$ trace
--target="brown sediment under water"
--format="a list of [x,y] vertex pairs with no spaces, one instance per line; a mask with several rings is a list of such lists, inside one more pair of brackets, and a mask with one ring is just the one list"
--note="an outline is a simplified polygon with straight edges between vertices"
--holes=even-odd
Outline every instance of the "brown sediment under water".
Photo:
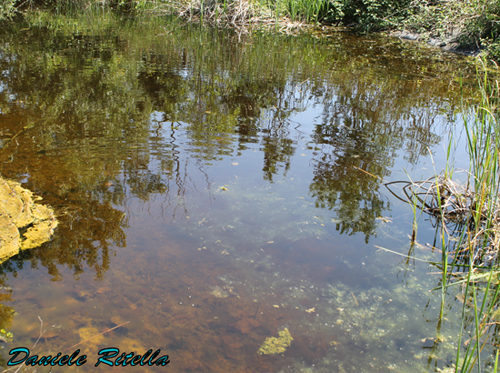
[[[0,365],[9,370],[10,349],[28,347],[32,355],[85,354],[88,362],[80,366],[52,367],[52,371],[105,371],[111,368],[104,363],[95,368],[101,348],[114,348],[137,355],[158,349],[171,360],[167,366],[116,366],[114,371],[229,372],[401,372],[436,371],[454,362],[460,326],[460,304],[451,296],[444,321],[438,322],[441,292],[430,292],[441,280],[434,267],[376,249],[377,245],[408,254],[412,223],[412,209],[392,196],[382,184],[386,181],[427,178],[434,173],[429,151],[433,151],[437,169],[443,165],[443,147],[451,130],[461,125],[461,94],[474,98],[474,72],[465,58],[387,38],[350,36],[346,33],[290,36],[256,32],[244,36],[163,19],[126,18],[102,11],[75,17],[34,12],[21,21],[4,23],[0,29],[0,176],[19,182],[53,208],[59,223],[50,242],[19,254],[1,265],[0,326],[2,330]],[[431,225],[421,221],[418,240],[432,242],[434,231]],[[424,245],[413,248],[416,257],[432,260],[437,254]],[[49,367],[22,366],[24,371],[49,371]],[[266,341],[277,348],[261,348]]]

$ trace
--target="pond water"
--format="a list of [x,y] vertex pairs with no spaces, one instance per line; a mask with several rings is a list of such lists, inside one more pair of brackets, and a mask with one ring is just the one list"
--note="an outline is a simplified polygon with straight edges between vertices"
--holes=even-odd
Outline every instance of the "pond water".
[[[54,367],[52,371],[103,371],[110,368],[104,364],[95,369],[99,349],[110,347],[137,354],[159,349],[171,359],[166,367],[114,368],[174,372],[405,372],[439,371],[455,361],[461,303],[451,295],[444,320],[439,320],[441,292],[429,292],[441,282],[436,267],[383,251],[381,247],[428,260],[440,255],[430,248],[435,232],[430,222],[422,221],[417,235],[421,245],[411,249],[412,209],[385,189],[384,181],[425,178],[442,169],[448,133],[460,126],[461,94],[471,95],[476,79],[465,58],[383,37],[357,37],[343,33],[291,36],[270,33],[243,35],[160,19],[129,19],[103,13],[80,18],[33,13],[25,21],[5,24],[0,29],[0,140],[1,176],[21,182],[55,209],[60,223],[51,242],[10,259],[1,265],[0,327],[12,333],[13,340],[3,344],[1,366],[6,367],[11,348],[25,346],[38,355],[70,354],[79,348],[89,362],[79,367]],[[267,339],[288,331],[294,341],[274,350],[260,349]]]

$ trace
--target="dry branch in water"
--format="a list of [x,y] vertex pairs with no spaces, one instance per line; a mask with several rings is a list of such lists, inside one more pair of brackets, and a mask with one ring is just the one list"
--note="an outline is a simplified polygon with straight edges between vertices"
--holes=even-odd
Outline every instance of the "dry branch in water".
[[[403,201],[415,205],[416,209],[423,211],[443,224],[443,228],[447,231],[450,237],[460,235],[463,231],[467,232],[467,236],[462,239],[461,247],[455,248],[462,257],[473,255],[474,265],[493,265],[499,262],[498,254],[500,247],[500,204],[498,199],[493,200],[473,191],[469,187],[442,175],[438,175],[423,181],[414,182],[398,181],[385,184],[394,196]],[[403,197],[397,195],[390,187],[398,184],[402,185]]]

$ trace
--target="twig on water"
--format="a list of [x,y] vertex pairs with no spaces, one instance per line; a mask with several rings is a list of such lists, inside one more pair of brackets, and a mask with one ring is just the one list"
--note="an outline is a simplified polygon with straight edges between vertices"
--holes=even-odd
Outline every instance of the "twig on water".
[[[35,347],[45,332],[45,330],[43,330],[43,320],[42,320],[39,315],[38,318],[40,321],[40,333],[37,339],[32,348],[36,348]],[[20,365],[15,371],[15,373],[17,373],[22,367],[22,365]],[[3,370],[3,372],[6,372],[16,368],[13,367],[13,368]]]
[[375,245],[374,246],[380,250],[381,250],[395,254],[406,258],[415,260],[431,264],[435,264],[437,263],[413,257],[411,258],[406,254],[404,254],[391,250]]
[[353,166],[354,168],[367,174],[380,180],[385,183],[388,183],[385,180],[378,176],[371,173],[356,166]]
[[33,346],[33,348],[35,347],[41,338],[43,334],[46,331],[44,330],[43,329],[43,321],[40,317],[39,315],[38,318],[40,321],[40,336],[39,334],[38,338]]

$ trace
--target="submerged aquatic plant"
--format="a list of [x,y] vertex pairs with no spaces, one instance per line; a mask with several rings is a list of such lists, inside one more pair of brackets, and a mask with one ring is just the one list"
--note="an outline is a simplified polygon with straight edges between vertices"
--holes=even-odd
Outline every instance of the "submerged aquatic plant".
[[279,337],[271,337],[267,338],[257,352],[260,355],[272,355],[284,353],[286,350],[286,348],[290,346],[293,339],[288,329],[284,327],[284,329],[278,332]]

